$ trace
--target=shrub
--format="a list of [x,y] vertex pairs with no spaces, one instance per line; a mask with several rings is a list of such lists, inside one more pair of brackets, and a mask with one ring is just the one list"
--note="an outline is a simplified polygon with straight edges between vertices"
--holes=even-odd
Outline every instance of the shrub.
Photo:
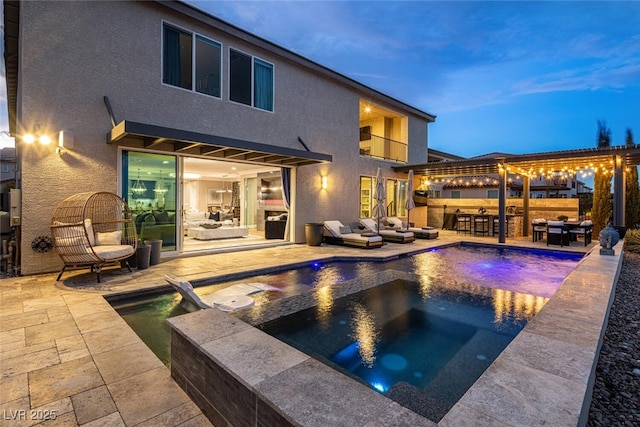
[[627,230],[624,241],[624,250],[630,252],[636,253],[640,253],[640,230],[636,229],[632,230]]

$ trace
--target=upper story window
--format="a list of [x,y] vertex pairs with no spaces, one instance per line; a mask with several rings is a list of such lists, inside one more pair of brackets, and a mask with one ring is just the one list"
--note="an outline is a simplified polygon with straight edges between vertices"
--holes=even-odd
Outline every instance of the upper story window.
[[163,31],[163,83],[217,97],[221,97],[221,44],[198,35],[164,24]]
[[268,111],[273,111],[273,101],[274,73],[272,64],[251,56],[232,49],[230,49],[230,55],[229,96],[230,100],[236,102],[251,106]]

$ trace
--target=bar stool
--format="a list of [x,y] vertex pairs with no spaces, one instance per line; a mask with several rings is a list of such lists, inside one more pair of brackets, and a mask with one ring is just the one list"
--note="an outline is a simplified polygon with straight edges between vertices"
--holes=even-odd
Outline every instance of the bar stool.
[[[498,234],[499,230],[499,216],[494,216],[492,220],[492,225],[493,223],[492,230],[492,235],[494,235]],[[508,237],[508,220],[505,216],[505,237]]]
[[470,214],[457,214],[457,234],[458,234],[462,233],[466,235],[468,233],[470,234],[472,231],[471,226],[471,222],[472,218]]
[[478,216],[474,216],[474,234],[479,234],[483,236],[486,235],[488,236],[489,232],[489,217],[485,215],[476,215]]

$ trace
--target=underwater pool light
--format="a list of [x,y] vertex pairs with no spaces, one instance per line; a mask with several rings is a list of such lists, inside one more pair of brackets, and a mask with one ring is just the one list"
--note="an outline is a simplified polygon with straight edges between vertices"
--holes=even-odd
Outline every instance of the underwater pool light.
[[386,392],[389,388],[389,386],[379,382],[372,382],[370,383],[373,388],[382,393]]

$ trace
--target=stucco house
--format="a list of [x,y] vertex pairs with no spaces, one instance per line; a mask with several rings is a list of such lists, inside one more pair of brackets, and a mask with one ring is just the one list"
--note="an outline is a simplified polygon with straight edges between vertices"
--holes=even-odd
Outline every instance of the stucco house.
[[163,257],[201,249],[190,246],[189,220],[225,219],[268,242],[264,227],[273,218],[288,221],[287,234],[275,233],[277,241],[304,243],[305,223],[334,219],[349,223],[370,213],[371,191],[378,166],[382,168],[393,213],[402,214],[406,189],[406,173],[393,172],[392,166],[427,162],[428,126],[436,117],[180,1],[72,1],[66,2],[4,1],[6,79],[11,135],[16,137],[18,169],[17,186],[21,193],[20,232],[21,274],[59,270],[61,262],[54,250],[43,253],[31,251],[32,240],[49,235],[53,209],[64,199],[79,192],[104,191],[118,193],[145,221],[163,238]]

